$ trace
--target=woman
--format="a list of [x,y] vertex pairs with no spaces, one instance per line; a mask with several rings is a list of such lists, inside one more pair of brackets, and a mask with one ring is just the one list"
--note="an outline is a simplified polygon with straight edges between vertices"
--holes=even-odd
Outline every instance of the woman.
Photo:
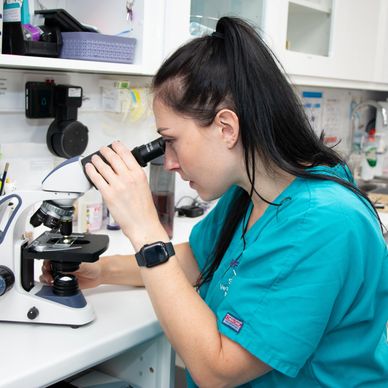
[[[144,246],[158,242],[168,243],[169,239],[158,219],[145,174],[126,147],[118,142],[101,150],[109,165],[96,155],[86,167],[87,173],[102,195],[112,214],[135,249],[139,266],[133,256],[116,256],[103,258],[95,264],[83,264],[77,275],[82,287],[92,287],[103,283],[142,285],[146,287],[164,332],[188,368],[188,386],[214,387],[255,386],[388,386],[388,349],[385,326],[388,318],[388,268],[387,251],[377,216],[371,204],[356,187],[343,160],[314,134],[292,90],[266,46],[251,27],[240,19],[224,17],[219,20],[215,34],[191,41],[174,53],[162,66],[154,78],[154,110],[158,131],[166,141],[165,168],[179,173],[206,200],[221,198],[212,212],[193,229],[188,243],[175,246],[175,251],[158,243],[150,248]],[[46,262],[43,278],[50,281]]]

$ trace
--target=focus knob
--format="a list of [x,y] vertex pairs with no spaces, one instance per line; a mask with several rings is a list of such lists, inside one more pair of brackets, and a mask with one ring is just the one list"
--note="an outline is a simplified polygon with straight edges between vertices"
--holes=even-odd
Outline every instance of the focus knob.
[[15,281],[15,278],[13,273],[8,267],[0,265],[0,296],[6,293],[13,285]]

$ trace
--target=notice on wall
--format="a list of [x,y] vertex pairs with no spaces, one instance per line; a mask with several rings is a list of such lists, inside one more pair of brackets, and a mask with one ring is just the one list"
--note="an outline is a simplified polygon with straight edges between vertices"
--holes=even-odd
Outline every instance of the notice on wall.
[[325,141],[329,146],[333,146],[341,141],[342,142],[346,143],[348,132],[348,126],[344,124],[343,118],[347,119],[348,113],[348,104],[339,97],[329,97],[325,99],[323,119],[322,126],[325,132]]
[[333,89],[316,89],[304,88],[301,91],[301,97],[303,106],[308,119],[312,127],[318,136],[324,131],[325,143],[331,147],[336,146],[336,150],[341,152],[346,151],[349,146],[350,107],[351,95],[347,92],[338,91]]
[[322,129],[322,116],[323,96],[323,92],[319,91],[302,91],[302,101],[304,109],[311,126],[315,132],[319,135]]

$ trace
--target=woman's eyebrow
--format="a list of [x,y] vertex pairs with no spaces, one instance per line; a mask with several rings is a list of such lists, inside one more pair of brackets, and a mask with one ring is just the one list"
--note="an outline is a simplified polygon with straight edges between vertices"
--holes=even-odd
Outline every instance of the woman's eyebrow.
[[162,132],[169,129],[170,128],[161,127],[163,128],[158,128],[157,131],[157,133],[161,134]]

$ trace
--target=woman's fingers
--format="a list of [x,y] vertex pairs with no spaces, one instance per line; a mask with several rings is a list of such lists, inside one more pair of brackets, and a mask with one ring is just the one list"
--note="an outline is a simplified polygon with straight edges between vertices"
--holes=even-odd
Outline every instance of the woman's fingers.
[[112,148],[121,159],[125,165],[128,169],[132,170],[139,167],[139,165],[129,148],[119,141],[117,141],[112,143]]
[[[107,187],[108,183],[107,182],[101,174],[94,164],[94,156],[92,159],[93,163],[87,163],[85,166],[85,170],[91,181],[92,181],[96,188],[100,190],[102,190]],[[96,158],[99,158],[102,162],[102,159],[98,157]]]
[[51,272],[51,264],[49,260],[44,260],[43,264],[42,265],[42,273],[39,278],[39,280],[43,283],[48,284],[52,284],[53,282],[53,280]]
[[139,167],[135,159],[129,149],[120,142],[114,142],[112,145],[112,149],[108,147],[103,147],[99,150],[104,159],[105,157],[106,163],[102,158],[97,155],[93,155],[91,162],[94,169],[86,163],[85,170],[92,181],[99,189],[104,187],[104,183],[113,184],[116,178],[125,176],[129,172],[135,168]]

